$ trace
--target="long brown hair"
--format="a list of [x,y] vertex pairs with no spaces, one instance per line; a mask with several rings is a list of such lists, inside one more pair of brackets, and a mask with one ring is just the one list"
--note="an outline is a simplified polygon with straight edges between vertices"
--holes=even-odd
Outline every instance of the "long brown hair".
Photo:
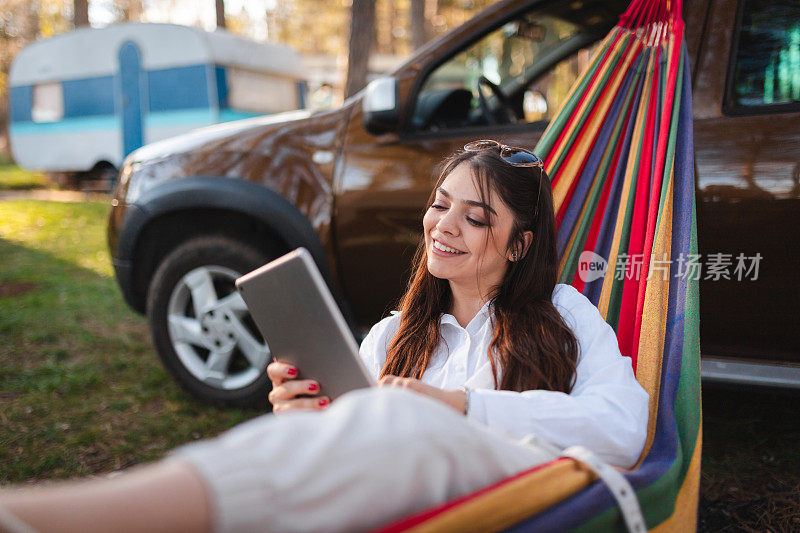
[[[549,179],[543,170],[533,167],[514,167],[504,162],[496,149],[474,152],[459,152],[447,159],[427,204],[428,209],[435,199],[435,191],[452,171],[462,163],[469,164],[477,183],[482,203],[488,204],[489,192],[497,194],[513,213],[514,221],[508,246],[521,251],[524,231],[533,231],[533,240],[528,250],[519,260],[510,263],[499,286],[493,288],[494,336],[489,348],[489,356],[496,389],[518,391],[540,389],[568,392],[572,389],[577,360],[578,346],[574,335],[550,300],[557,281],[556,225]],[[401,316],[399,328],[389,347],[381,374],[421,379],[441,339],[439,328],[441,315],[450,311],[453,302],[448,280],[434,277],[427,269],[427,254],[423,237],[415,254],[412,277],[399,305]]]

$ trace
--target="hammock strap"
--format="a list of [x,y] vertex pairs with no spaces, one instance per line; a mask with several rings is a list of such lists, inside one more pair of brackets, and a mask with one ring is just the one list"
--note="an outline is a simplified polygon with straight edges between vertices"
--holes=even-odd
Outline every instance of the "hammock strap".
[[643,533],[647,531],[646,524],[635,491],[625,477],[616,469],[596,456],[593,452],[582,446],[572,446],[562,451],[561,456],[576,460],[594,472],[605,484],[616,501],[628,530],[633,533]]

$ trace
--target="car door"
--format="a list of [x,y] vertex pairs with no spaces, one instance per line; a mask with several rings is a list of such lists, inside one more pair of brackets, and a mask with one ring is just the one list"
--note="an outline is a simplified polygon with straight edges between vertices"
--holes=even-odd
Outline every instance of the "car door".
[[[399,132],[374,137],[364,130],[362,111],[357,103],[351,116],[337,174],[334,218],[340,281],[358,322],[366,328],[394,308],[408,278],[412,256],[421,236],[421,218],[442,160],[471,140],[491,137],[511,145],[533,148],[572,85],[591,57],[587,47],[601,38],[616,21],[619,11],[609,8],[609,2],[533,3],[507,4],[472,22],[436,46],[429,47],[396,73],[403,116]],[[498,87],[506,101],[504,105],[486,82],[482,77]],[[482,109],[478,91],[484,91],[486,107]]]
[[796,275],[800,254],[800,4],[795,0],[728,0],[710,3],[707,37],[697,61],[694,101],[697,190],[698,244],[703,266],[700,282],[700,330],[703,355],[800,362],[800,284]]

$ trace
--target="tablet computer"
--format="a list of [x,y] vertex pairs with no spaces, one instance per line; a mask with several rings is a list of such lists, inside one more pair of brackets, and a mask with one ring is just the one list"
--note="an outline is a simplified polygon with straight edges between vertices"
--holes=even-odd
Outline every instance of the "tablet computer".
[[298,367],[300,379],[315,379],[320,385],[320,393],[333,399],[352,390],[374,386],[375,382],[360,358],[357,343],[309,252],[304,248],[299,248],[237,279],[235,284],[249,310],[254,322],[262,334],[274,359]]

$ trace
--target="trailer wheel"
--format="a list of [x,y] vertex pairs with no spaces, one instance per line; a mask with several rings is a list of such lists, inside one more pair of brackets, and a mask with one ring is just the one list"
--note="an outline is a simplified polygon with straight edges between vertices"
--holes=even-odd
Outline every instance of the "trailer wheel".
[[266,398],[271,386],[265,372],[271,357],[267,346],[251,319],[244,303],[234,286],[234,281],[242,275],[268,262],[272,257],[249,245],[225,236],[207,236],[189,240],[170,253],[157,268],[148,292],[147,313],[154,345],[165,367],[184,389],[201,399],[212,403],[233,406],[268,406]]

